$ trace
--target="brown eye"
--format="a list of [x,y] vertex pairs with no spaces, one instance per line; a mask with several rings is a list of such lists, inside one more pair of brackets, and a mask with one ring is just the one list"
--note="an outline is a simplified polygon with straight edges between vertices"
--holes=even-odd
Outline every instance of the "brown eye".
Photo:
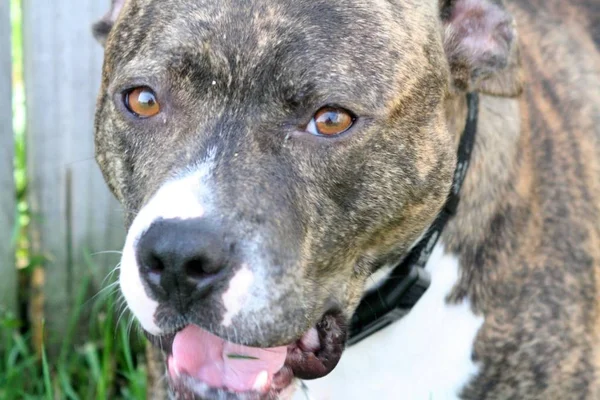
[[307,127],[307,131],[315,135],[330,136],[338,135],[348,130],[353,125],[355,118],[350,112],[341,108],[331,107],[327,106],[320,109],[315,115]]
[[126,92],[124,97],[125,105],[129,111],[137,116],[144,118],[148,118],[157,115],[160,111],[160,106],[153,91],[147,87],[137,87]]

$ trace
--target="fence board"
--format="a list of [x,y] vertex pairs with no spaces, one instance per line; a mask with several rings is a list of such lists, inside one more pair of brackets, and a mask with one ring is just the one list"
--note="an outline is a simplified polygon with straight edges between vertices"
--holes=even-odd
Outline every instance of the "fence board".
[[14,261],[14,255],[12,241],[15,211],[15,194],[13,176],[13,165],[14,147],[12,127],[11,84],[11,56],[10,33],[9,1],[0,1],[0,277],[0,311],[16,311],[16,297],[17,279]]
[[34,251],[46,256],[44,286],[46,330],[58,335],[65,328],[83,279],[91,273],[99,283],[118,260],[118,255],[91,256],[98,268],[93,268],[87,260],[86,254],[120,249],[123,242],[122,218],[119,206],[107,190],[93,158],[93,128],[94,106],[100,79],[102,49],[92,38],[90,24],[105,13],[108,2],[93,0],[54,0],[50,2],[35,0],[23,0],[24,31],[24,54],[27,113],[29,196],[33,214],[32,223],[36,238]]

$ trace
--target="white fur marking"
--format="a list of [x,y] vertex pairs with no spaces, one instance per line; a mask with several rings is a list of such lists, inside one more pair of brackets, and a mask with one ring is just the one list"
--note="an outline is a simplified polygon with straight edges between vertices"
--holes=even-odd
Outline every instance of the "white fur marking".
[[388,266],[384,266],[380,268],[367,279],[364,290],[366,292],[370,291],[380,286],[385,280],[388,277],[394,266],[393,264]]
[[[394,263],[393,264],[385,265],[379,269],[368,278],[365,285],[364,292],[368,292],[380,286],[387,278],[391,272],[398,264]],[[419,236],[408,249],[408,251],[412,250],[422,239],[429,229],[429,227],[422,232]]]
[[129,307],[144,329],[155,336],[162,333],[161,329],[155,324],[154,315],[159,304],[147,295],[140,276],[135,254],[137,242],[146,230],[156,221],[160,219],[182,219],[199,218],[205,215],[206,209],[202,201],[208,198],[208,187],[207,178],[212,168],[215,151],[209,151],[207,160],[196,169],[179,178],[169,181],[162,186],[151,199],[140,211],[134,220],[127,235],[121,262],[120,287]]
[[223,319],[222,325],[226,327],[230,326],[234,317],[238,314],[244,305],[249,293],[249,291],[254,281],[254,273],[247,267],[249,266],[243,263],[242,267],[234,276],[230,281],[228,288],[222,297],[223,303],[226,309]]
[[127,302],[129,308],[145,330],[152,334],[157,335],[161,333],[160,328],[154,323],[154,314],[158,306],[157,302],[147,296],[139,274],[133,246],[128,243],[131,240],[128,238],[123,253],[121,263],[120,284],[121,290]]
[[478,370],[471,357],[474,339],[483,322],[483,317],[474,315],[468,301],[455,305],[446,304],[445,299],[459,278],[459,265],[457,257],[443,253],[443,245],[438,243],[435,248],[426,268],[431,274],[432,284],[425,294],[406,317],[372,336],[347,349],[333,372],[324,378],[306,382],[313,400],[362,399],[395,400],[401,398],[412,400],[456,400],[460,391],[468,381]]

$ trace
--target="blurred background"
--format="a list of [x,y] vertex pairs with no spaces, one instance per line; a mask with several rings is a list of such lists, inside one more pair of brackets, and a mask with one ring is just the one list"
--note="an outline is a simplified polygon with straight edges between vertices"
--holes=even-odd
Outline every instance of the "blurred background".
[[108,191],[93,157],[93,117],[102,61],[102,48],[91,36],[91,24],[100,18],[108,8],[108,1],[88,0],[55,0],[48,2],[29,0],[0,0],[0,399],[142,399],[146,397],[142,337],[118,296],[116,281],[124,231],[120,207]]

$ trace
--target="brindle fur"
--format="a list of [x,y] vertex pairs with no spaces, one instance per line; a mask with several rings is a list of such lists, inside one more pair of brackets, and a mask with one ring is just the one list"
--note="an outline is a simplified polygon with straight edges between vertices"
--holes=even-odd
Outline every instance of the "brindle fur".
[[474,358],[484,366],[479,374],[463,392],[466,399],[600,399],[600,345],[599,340],[600,318],[598,304],[600,292],[600,89],[600,38],[597,34],[600,5],[593,1],[521,1],[509,3],[511,11],[518,21],[525,86],[519,102],[484,97],[473,165],[463,191],[463,199],[458,215],[445,232],[444,239],[461,258],[462,278],[450,299],[455,302],[466,296],[473,302],[475,309],[485,314],[485,322],[475,343]]
[[[128,223],[167,177],[204,158],[209,148],[218,149],[214,179],[224,224],[236,234],[259,231],[267,240],[261,245],[281,263],[300,271],[304,280],[282,271],[282,285],[303,285],[307,314],[287,332],[279,331],[253,344],[266,345],[283,342],[318,318],[331,300],[349,316],[357,303],[367,276],[380,262],[402,255],[428,225],[442,205],[452,179],[456,148],[466,115],[464,91],[477,90],[482,93],[476,146],[457,215],[444,232],[444,244],[460,257],[462,275],[448,302],[468,298],[486,320],[476,339],[473,356],[482,368],[462,392],[463,399],[600,399],[600,276],[600,10],[596,0],[509,1],[506,15],[500,0],[360,1],[292,0],[204,1],[128,0],[113,29],[109,20],[95,27],[101,41],[109,31],[96,123],[97,159],[112,190],[125,207]],[[519,26],[503,25],[506,57],[480,64],[457,44],[462,33],[451,26],[453,7],[462,1],[492,6],[500,19],[513,16]],[[304,123],[320,105],[334,102],[355,111],[363,121],[352,134],[328,142],[297,134],[295,127]],[[163,98],[166,109],[159,120],[141,123],[125,116],[119,109],[121,89],[135,84],[148,84],[169,95]],[[274,307],[275,318],[285,320],[288,309]]]

